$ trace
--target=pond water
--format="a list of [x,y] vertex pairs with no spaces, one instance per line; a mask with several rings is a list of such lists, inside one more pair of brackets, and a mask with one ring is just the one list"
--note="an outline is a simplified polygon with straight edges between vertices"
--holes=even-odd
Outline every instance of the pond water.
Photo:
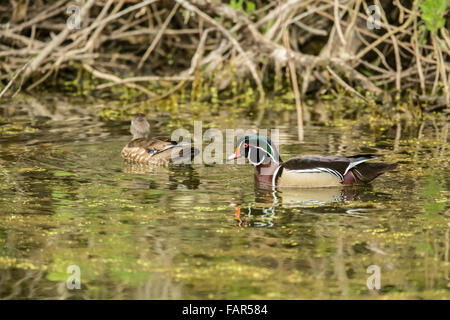
[[[398,123],[342,120],[325,123],[311,123],[306,126],[304,143],[298,143],[294,110],[268,110],[259,128],[278,128],[280,133],[281,155],[284,159],[303,154],[339,154],[376,153],[384,161],[400,162],[399,168],[378,178],[369,186],[310,190],[270,191],[255,189],[252,165],[222,164],[161,167],[152,169],[125,165],[120,157],[120,150],[130,140],[128,116],[120,116],[121,120],[102,120],[97,109],[92,113],[32,118],[10,106],[1,108],[0,127],[0,299],[354,299],[420,298],[450,299],[449,256],[449,190],[450,182],[449,163],[448,124],[439,118],[426,121],[421,127],[405,121]],[[193,120],[203,120],[204,128],[257,128],[255,116],[227,107],[203,111],[186,106],[152,107],[145,112],[150,115],[153,135],[169,137],[172,130],[181,127],[193,130]],[[81,275],[81,290],[66,288],[67,268],[72,265],[79,266]],[[379,290],[368,290],[368,266],[379,266],[381,281]]]

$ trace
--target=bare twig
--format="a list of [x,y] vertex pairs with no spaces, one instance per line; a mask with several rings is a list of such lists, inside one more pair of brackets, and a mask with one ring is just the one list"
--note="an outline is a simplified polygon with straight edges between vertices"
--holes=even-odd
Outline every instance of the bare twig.
[[341,42],[344,46],[346,45],[346,41],[342,32],[339,15],[339,0],[334,0],[334,14],[336,30],[338,34],[339,38]]
[[194,12],[208,22],[213,25],[225,35],[233,45],[239,53],[243,56],[252,75],[257,85],[260,96],[260,102],[263,102],[265,98],[265,93],[263,88],[262,83],[258,74],[255,66],[238,42],[231,34],[228,30],[225,29],[222,25],[200,10],[196,7],[190,4],[184,0],[175,0],[180,4],[188,10]]
[[142,92],[151,97],[152,97],[156,96],[148,90],[141,86],[134,83],[131,83],[123,82],[123,79],[111,74],[109,74],[96,70],[89,65],[85,63],[84,62],[83,67],[83,68],[94,75],[95,77],[109,81],[120,84],[124,84],[126,86],[130,88],[136,89]]
[[161,27],[155,38],[153,40],[151,44],[144,54],[141,60],[138,65],[138,69],[141,69],[144,63],[158,43],[167,28],[168,25],[178,9],[180,4],[178,3],[177,3],[172,10]]
[[184,79],[181,81],[174,87],[164,94],[160,96],[159,96],[146,101],[149,102],[154,102],[165,98],[171,95],[175,92],[182,88],[189,79],[194,73],[198,66],[199,66],[204,47],[208,34],[212,29],[205,29],[200,40],[199,46],[198,46],[197,50],[192,58],[191,63],[191,65]]
[[[55,37],[39,54],[39,55],[35,57],[25,71],[24,75],[24,79],[27,79],[32,73],[36,71],[47,56],[58,46],[65,40],[71,31],[67,25],[66,28],[61,31],[58,36]],[[82,20],[87,14],[90,8],[95,2],[95,0],[88,0],[88,2],[82,7],[80,11],[80,16]]]
[[284,46],[286,47],[287,51],[288,62],[294,93],[295,98],[297,115],[298,137],[299,141],[303,142],[304,138],[303,119],[303,113],[302,109],[301,98],[298,86],[296,70],[291,54],[291,50],[289,42],[289,37],[287,28],[285,23],[283,33],[283,38]]
[[29,60],[26,64],[25,64],[17,71],[16,72],[12,78],[5,87],[0,93],[0,99],[5,95],[8,90],[12,85],[17,78],[27,67],[30,62]]
[[328,66],[326,67],[331,76],[341,85],[346,89],[354,94],[363,100],[367,102],[369,102],[367,99],[354,89],[349,85],[342,79]]
[[[227,1],[198,0],[177,0],[169,7],[169,1],[146,0],[84,0],[81,9],[83,29],[70,31],[65,23],[68,0],[56,1],[29,4],[26,20],[15,25],[6,23],[0,26],[0,80],[6,83],[1,96],[7,95],[12,86],[16,87],[18,78],[27,82],[27,90],[33,90],[54,74],[56,81],[62,76],[66,79],[72,77],[80,66],[96,78],[104,80],[97,88],[102,90],[120,85],[136,89],[153,99],[159,99],[141,83],[167,81],[179,82],[170,92],[174,92],[193,79],[192,66],[201,67],[203,73],[218,72],[214,79],[221,79],[221,88],[229,86],[234,78],[239,80],[250,75],[256,84],[261,100],[265,97],[262,78],[270,81],[272,70],[279,75],[283,66],[288,66],[293,87],[302,86],[298,95],[294,92],[300,103],[303,94],[327,90],[330,84],[324,77],[325,70],[334,81],[333,85],[341,86],[356,95],[367,96],[356,87],[380,94],[380,86],[402,90],[409,88],[419,89],[422,96],[443,95],[446,103],[450,98],[449,88],[450,80],[450,34],[444,27],[434,34],[419,31],[420,13],[417,0],[408,3],[397,1],[389,4],[376,0],[375,4],[380,6],[382,18],[379,24],[383,30],[375,32],[364,27],[363,23],[368,19],[367,2],[360,0],[302,0],[274,1],[268,5],[258,1],[252,14],[233,8]],[[318,43],[314,36],[328,36],[327,49],[318,55],[302,51],[313,47],[308,42]],[[133,74],[145,64],[153,71],[151,75]],[[184,58],[191,55],[193,51],[206,57],[189,61]],[[10,18],[5,8],[0,8],[0,18],[7,22]],[[215,28],[207,38],[204,32],[205,24]],[[167,54],[168,50],[173,51],[176,59],[172,65]],[[297,74],[301,74],[302,83],[294,84]],[[388,21],[386,12],[393,9]],[[149,37],[151,44],[145,44]],[[153,52],[156,58],[150,60]],[[228,70],[235,70],[233,76]],[[429,103],[436,105],[438,100]]]

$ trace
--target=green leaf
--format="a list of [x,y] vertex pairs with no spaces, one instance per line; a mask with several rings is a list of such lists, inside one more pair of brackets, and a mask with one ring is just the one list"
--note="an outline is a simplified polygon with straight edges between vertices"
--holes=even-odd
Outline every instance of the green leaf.
[[447,6],[450,4],[450,0],[424,0],[418,4],[422,12],[421,17],[425,23],[428,30],[435,33],[441,28],[445,25],[445,20],[443,16]]
[[248,2],[247,2],[246,6],[246,10],[247,14],[252,14],[255,10],[256,7],[254,2],[250,1]]

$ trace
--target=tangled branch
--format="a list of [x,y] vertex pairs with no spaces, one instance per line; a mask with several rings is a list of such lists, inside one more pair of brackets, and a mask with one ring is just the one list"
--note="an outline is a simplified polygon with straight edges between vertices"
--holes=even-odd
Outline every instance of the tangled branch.
[[[391,89],[402,91],[409,88],[420,90],[417,100],[425,101],[442,96],[445,104],[449,103],[450,48],[449,23],[431,33],[422,18],[418,0],[406,7],[398,1],[382,5],[379,0],[374,3],[380,8],[380,18],[373,28],[368,28],[371,15],[366,0],[350,0],[343,2],[332,0],[295,0],[272,2],[266,5],[261,1],[246,1],[241,7],[211,0],[144,0],[110,0],[106,1],[86,0],[79,5],[80,30],[71,28],[68,23],[67,8],[78,2],[41,0],[34,2],[11,0],[10,7],[0,9],[0,79],[2,87],[0,99],[20,81],[29,91],[42,85],[49,86],[50,75],[55,75],[54,79],[75,80],[83,70],[95,80],[97,90],[107,90],[114,86],[122,85],[137,90],[149,99],[161,98],[151,90],[161,81],[176,82],[175,90],[194,80],[193,70],[199,70],[222,90],[229,87],[233,78],[242,81],[250,77],[258,89],[259,96],[262,101],[275,77],[280,77],[280,70],[288,70],[288,61],[294,67],[302,94],[313,94],[339,87],[366,101],[368,92],[380,95]],[[283,28],[288,30],[289,39],[283,39]]]

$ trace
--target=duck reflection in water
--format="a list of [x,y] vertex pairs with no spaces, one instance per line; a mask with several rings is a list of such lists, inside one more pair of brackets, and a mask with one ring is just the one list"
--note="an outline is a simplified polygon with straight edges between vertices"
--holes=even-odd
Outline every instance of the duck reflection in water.
[[[199,175],[196,169],[191,165],[177,165],[169,164],[164,166],[158,165],[153,165],[130,162],[124,162],[123,172],[130,174],[153,174],[167,177],[164,179],[159,179],[163,183],[168,181],[169,189],[174,190],[181,186],[188,189],[198,189],[200,182]],[[152,182],[150,186],[151,189],[159,188]]]
[[345,213],[349,210],[343,207],[339,209],[339,204],[344,204],[350,201],[361,200],[365,195],[370,195],[372,188],[370,185],[354,187],[318,188],[314,189],[294,189],[284,188],[281,190],[276,190],[255,184],[255,201],[249,203],[246,207],[243,202],[238,201],[232,206],[236,206],[235,217],[238,226],[243,227],[253,226],[256,227],[270,227],[274,226],[274,218],[278,209],[301,208],[309,213]]
[[363,186],[353,187],[340,187],[318,188],[310,189],[288,188],[277,189],[275,190],[262,185],[255,185],[255,201],[261,203],[268,203],[269,201],[277,204],[288,205],[311,206],[321,206],[334,203],[342,203],[346,201],[354,201],[363,190],[371,189],[370,185],[362,187]]

